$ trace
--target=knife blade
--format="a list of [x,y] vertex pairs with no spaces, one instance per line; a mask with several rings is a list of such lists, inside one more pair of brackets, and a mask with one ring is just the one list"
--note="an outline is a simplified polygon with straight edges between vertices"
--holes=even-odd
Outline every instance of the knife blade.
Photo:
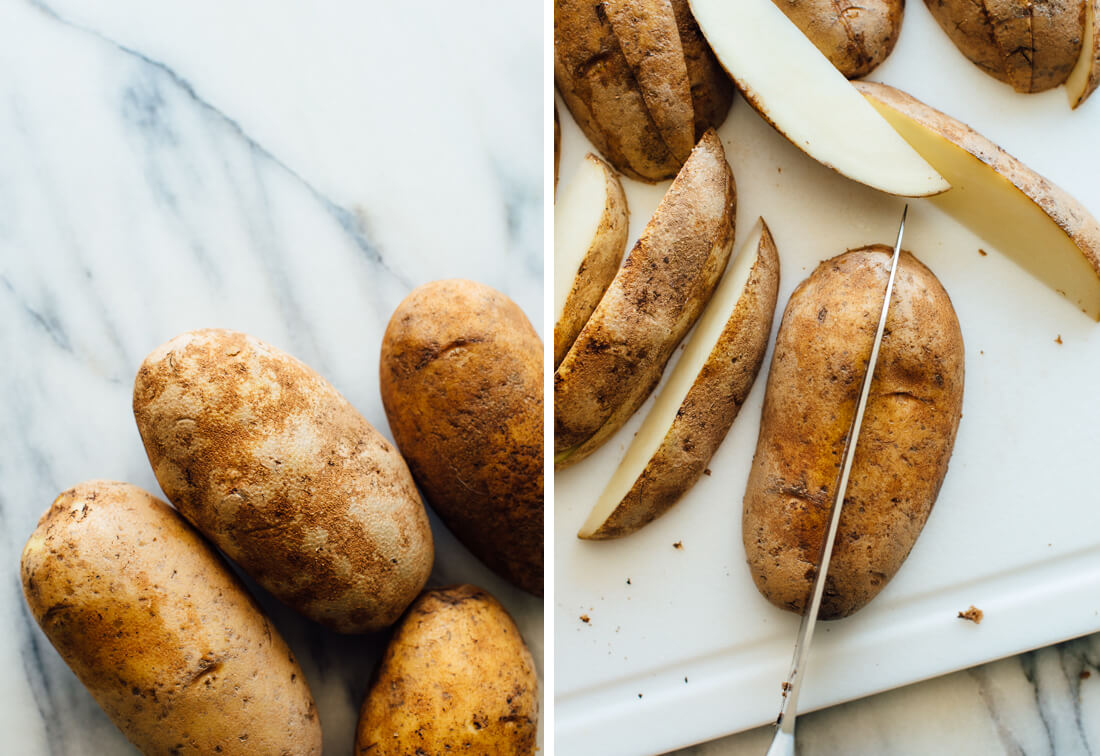
[[766,756],[795,756],[795,728],[798,701],[806,668],[806,664],[823,595],[824,588],[859,435],[882,340],[895,281],[908,207],[908,203],[904,208],[893,252],[888,279],[878,324],[851,427],[846,438],[842,466],[834,500],[831,506],[828,529],[823,543],[821,556],[812,586],[810,603],[802,617],[789,674],[783,685],[782,700],[774,738]]

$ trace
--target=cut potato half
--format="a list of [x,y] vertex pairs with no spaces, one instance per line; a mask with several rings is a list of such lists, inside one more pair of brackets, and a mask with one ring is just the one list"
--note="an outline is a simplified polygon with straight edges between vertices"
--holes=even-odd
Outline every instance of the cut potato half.
[[760,218],[729,268],[688,341],[681,357],[614,474],[577,536],[583,539],[609,539],[632,533],[664,513],[694,485],[728,432],[754,382],[766,350],[777,297],[780,261],[767,225]]
[[883,192],[904,196],[929,196],[946,191],[951,186],[880,117],[857,93],[848,81],[784,13],[769,0],[689,0],[699,26],[716,54],[749,103],[793,144],[818,161],[845,176]]
[[933,202],[1048,286],[1052,287],[1093,319],[1100,320],[1100,225],[1088,211],[1069,195],[966,125],[885,84],[858,81],[857,87],[894,127],[954,185],[952,191],[934,198]]
[[627,201],[618,177],[606,162],[589,153],[555,209],[554,278],[555,327],[554,332],[554,366],[558,365],[595,309],[618,269],[625,251],[628,237],[628,212]]
[[1066,89],[1071,105],[1074,109],[1083,103],[1100,84],[1100,29],[1100,0],[1086,0],[1086,17],[1080,55],[1065,84]]

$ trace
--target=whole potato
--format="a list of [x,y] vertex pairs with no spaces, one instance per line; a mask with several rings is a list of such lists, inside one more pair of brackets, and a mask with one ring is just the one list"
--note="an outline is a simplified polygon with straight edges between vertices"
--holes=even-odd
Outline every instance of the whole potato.
[[1081,49],[1085,20],[1085,0],[1039,0],[1033,3],[1016,0],[986,0],[978,4],[970,0],[924,0],[930,12],[961,52],[983,71],[1012,86],[1016,91],[1026,93],[1040,92],[1063,84],[1076,64]]
[[61,494],[43,516],[24,549],[21,565],[23,589],[30,610],[51,643],[119,729],[147,756],[230,754],[321,756],[322,734],[314,703],[301,669],[281,637],[219,555],[174,510],[141,489],[124,483],[91,480]]
[[532,657],[510,616],[492,596],[474,586],[464,585],[427,591],[412,606],[390,642],[361,711],[356,740],[356,756],[404,756],[408,754],[468,753],[483,756],[523,756],[535,753],[538,718],[537,677]]
[[834,0],[773,0],[776,4],[847,78],[857,78],[867,75],[887,58],[896,44],[900,32],[905,0],[862,0],[858,3],[839,3]]
[[[781,608],[803,613],[818,563],[847,437],[869,358],[887,281],[892,250],[880,245],[847,252],[824,262],[792,293],[777,336],[763,407],[760,433],[744,499],[743,538],[752,577],[764,597]],[[894,292],[847,489],[819,617],[829,619],[848,616],[868,603],[897,572],[922,530],[945,477],[961,413],[964,373],[964,348],[958,321],[947,293],[931,271],[908,252],[901,253]]]
[[272,594],[306,616],[337,631],[350,633],[382,628],[395,622],[425,584],[433,562],[433,544],[427,516],[402,456],[325,380],[298,360],[244,333],[214,329],[188,332],[159,347],[145,359],[135,380],[133,403],[135,418],[159,484],[181,513]]
[[519,307],[507,297],[488,286],[465,280],[444,280],[424,285],[411,292],[392,315],[383,339],[380,362],[380,385],[383,402],[393,435],[432,507],[463,544],[492,569],[525,590],[541,596],[543,583],[543,344]]

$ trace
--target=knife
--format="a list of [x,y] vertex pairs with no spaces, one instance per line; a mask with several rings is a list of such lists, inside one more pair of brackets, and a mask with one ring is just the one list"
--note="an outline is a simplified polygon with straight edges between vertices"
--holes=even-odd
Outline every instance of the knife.
[[805,672],[807,660],[819,611],[840,517],[872,380],[884,332],[898,265],[908,205],[905,205],[894,249],[880,316],[854,417],[846,439],[841,472],[830,514],[829,523],[817,572],[813,582],[810,603],[802,618],[789,674],[783,685],[783,695],[774,738],[765,756],[792,756],[796,753],[795,742],[795,726],[797,714],[797,704]]

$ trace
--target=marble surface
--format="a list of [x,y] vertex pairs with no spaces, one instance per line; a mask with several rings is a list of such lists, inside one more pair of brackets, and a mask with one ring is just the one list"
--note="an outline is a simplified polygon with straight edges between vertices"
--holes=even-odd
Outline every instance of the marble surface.
[[[169,337],[193,327],[222,326],[247,331],[301,358],[334,383],[377,428],[389,435],[376,384],[380,338],[391,311],[412,287],[429,280],[462,276],[488,283],[513,297],[542,331],[542,9],[540,3],[475,4],[183,2],[13,0],[0,4],[0,331],[0,522],[2,660],[8,671],[0,683],[0,752],[24,755],[107,756],[134,752],[55,653],[25,609],[16,568],[23,544],[56,493],[93,476],[125,480],[158,493],[129,409],[133,376],[144,355]],[[324,721],[326,753],[349,753],[359,704],[386,636],[340,637],[298,617],[261,592],[259,597],[302,662]],[[511,609],[541,666],[543,604],[494,578],[433,519],[438,557],[431,584],[467,581],[488,587]]]
[[[799,717],[798,724],[800,756],[926,756],[930,754],[965,754],[969,756],[1086,756],[1100,752],[1100,634],[1049,647]],[[675,752],[680,756],[762,756],[770,743],[773,732],[769,726]]]

